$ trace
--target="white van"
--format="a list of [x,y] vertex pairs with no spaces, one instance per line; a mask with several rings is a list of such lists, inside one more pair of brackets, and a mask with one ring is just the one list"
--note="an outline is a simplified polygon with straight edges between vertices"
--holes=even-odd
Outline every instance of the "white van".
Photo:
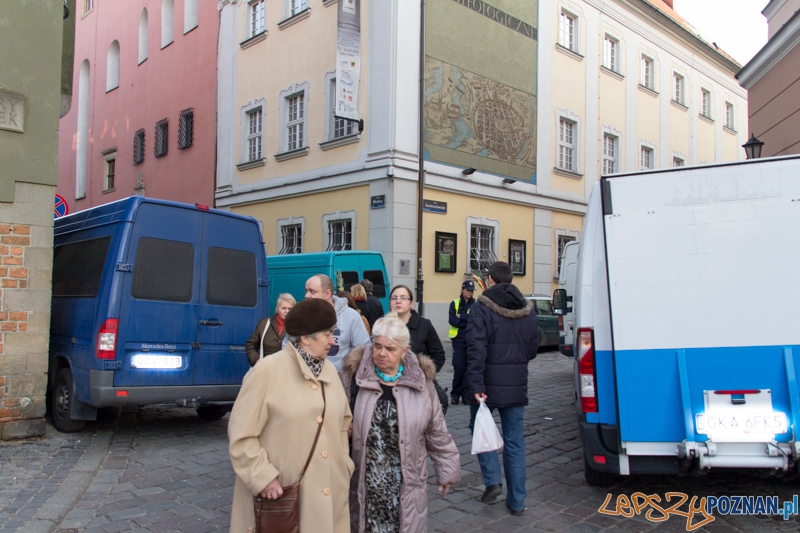
[[575,285],[576,272],[580,241],[573,241],[566,244],[562,251],[559,276],[559,289],[566,290],[567,307],[565,313],[558,313],[559,335],[559,349],[562,354],[568,356],[574,356],[574,321],[575,319],[572,305]]

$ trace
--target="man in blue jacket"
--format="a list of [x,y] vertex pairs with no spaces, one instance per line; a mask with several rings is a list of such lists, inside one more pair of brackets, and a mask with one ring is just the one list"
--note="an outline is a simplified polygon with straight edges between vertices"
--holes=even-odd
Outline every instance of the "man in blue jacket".
[[470,308],[475,301],[473,297],[474,289],[474,281],[467,280],[462,283],[460,296],[449,305],[449,337],[452,343],[453,352],[452,363],[454,369],[451,393],[451,404],[456,405],[462,400],[467,403],[466,396],[463,392],[464,379],[466,372],[466,354],[467,350],[466,337],[466,329]]
[[[528,362],[536,356],[539,342],[537,318],[532,305],[511,282],[513,277],[509,263],[497,261],[489,266],[487,288],[472,307],[466,331],[467,351],[467,373],[465,381],[465,392],[470,398],[471,417],[469,427],[472,432],[480,401],[484,401],[490,410],[498,409],[502,425],[504,469],[507,485],[506,505],[513,515],[522,515],[525,509],[524,501],[527,494],[525,485],[526,479],[525,450],[523,427],[524,408],[528,403]],[[477,454],[486,490],[480,500],[485,503],[493,502],[502,492],[501,472],[497,452]]]

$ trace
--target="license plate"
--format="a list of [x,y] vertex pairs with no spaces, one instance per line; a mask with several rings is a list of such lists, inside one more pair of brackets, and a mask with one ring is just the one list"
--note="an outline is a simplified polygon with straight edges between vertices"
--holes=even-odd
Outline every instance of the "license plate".
[[182,356],[154,355],[139,354],[133,356],[131,359],[131,367],[142,369],[177,369],[182,367]]
[[718,432],[739,433],[744,435],[756,433],[783,434],[788,431],[787,417],[784,413],[774,412],[758,414],[712,414],[702,413],[696,415],[696,424],[697,432],[701,434],[713,434]]
[[768,442],[775,439],[775,435],[788,433],[788,420],[785,413],[773,410],[771,389],[751,389],[749,390],[704,390],[705,412],[695,414],[695,426],[698,434],[708,435],[709,440],[717,442]]

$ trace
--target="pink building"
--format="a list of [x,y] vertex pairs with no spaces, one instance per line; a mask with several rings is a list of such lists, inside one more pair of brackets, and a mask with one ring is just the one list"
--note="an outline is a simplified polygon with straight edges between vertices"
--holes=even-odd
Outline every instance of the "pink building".
[[216,2],[204,0],[142,0],[118,2],[77,0],[72,108],[60,121],[57,193],[67,201],[70,213],[137,194],[172,200],[213,205],[215,172],[215,122],[216,54],[219,15]]

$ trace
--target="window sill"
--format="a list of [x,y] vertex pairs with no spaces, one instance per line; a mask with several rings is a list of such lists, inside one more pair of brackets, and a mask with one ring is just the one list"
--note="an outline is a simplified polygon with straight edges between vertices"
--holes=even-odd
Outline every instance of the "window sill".
[[677,101],[677,100],[672,99],[671,98],[670,103],[677,108],[683,111],[688,111],[688,107],[686,106],[682,103]]
[[268,32],[265,30],[255,35],[240,43],[241,49],[246,49],[256,44],[265,40],[267,36]]
[[138,66],[142,65],[143,64],[147,61],[148,58],[146,57],[142,59],[138,62]]
[[288,152],[284,152],[274,155],[275,159],[279,162],[285,161],[291,159],[304,156],[308,154],[310,149],[307,145],[306,147],[295,150]]
[[325,7],[329,7],[338,3],[338,0],[322,0],[323,4]]
[[710,117],[702,114],[702,113],[698,115],[698,116],[701,120],[708,123],[709,124],[713,124],[714,122],[714,120]]
[[169,42],[165,44],[161,45],[160,49],[162,50],[168,47],[172,44],[173,44],[174,40],[174,39]]
[[109,88],[107,88],[105,92],[107,94],[114,91],[114,90],[118,89],[119,85],[117,84],[116,86]]
[[321,143],[319,143],[320,148],[324,151],[346,145],[356,143],[360,141],[360,134],[353,134],[351,135],[342,137],[332,140]]
[[726,125],[724,127],[723,125],[723,130],[728,133],[735,136],[736,134],[737,136],[737,131],[730,127]]
[[660,94],[651,88],[640,84],[638,84],[638,89],[643,92],[653,97],[658,97]]
[[564,169],[558,167],[554,167],[554,172],[559,175],[573,179],[577,180],[581,180],[583,178],[583,174]]
[[113,188],[105,189],[102,192],[102,194],[105,194],[115,192],[115,188],[111,187]]
[[578,61],[583,61],[584,56],[575,51],[568,48],[556,42],[556,50]]
[[265,158],[246,162],[235,165],[239,171],[243,171],[258,167],[265,166]]
[[624,76],[620,73],[604,66],[601,66],[601,72],[602,72],[612,77],[621,81],[624,80]]
[[309,17],[311,9],[308,6],[306,9],[282,21],[278,25],[279,29],[283,30]]

